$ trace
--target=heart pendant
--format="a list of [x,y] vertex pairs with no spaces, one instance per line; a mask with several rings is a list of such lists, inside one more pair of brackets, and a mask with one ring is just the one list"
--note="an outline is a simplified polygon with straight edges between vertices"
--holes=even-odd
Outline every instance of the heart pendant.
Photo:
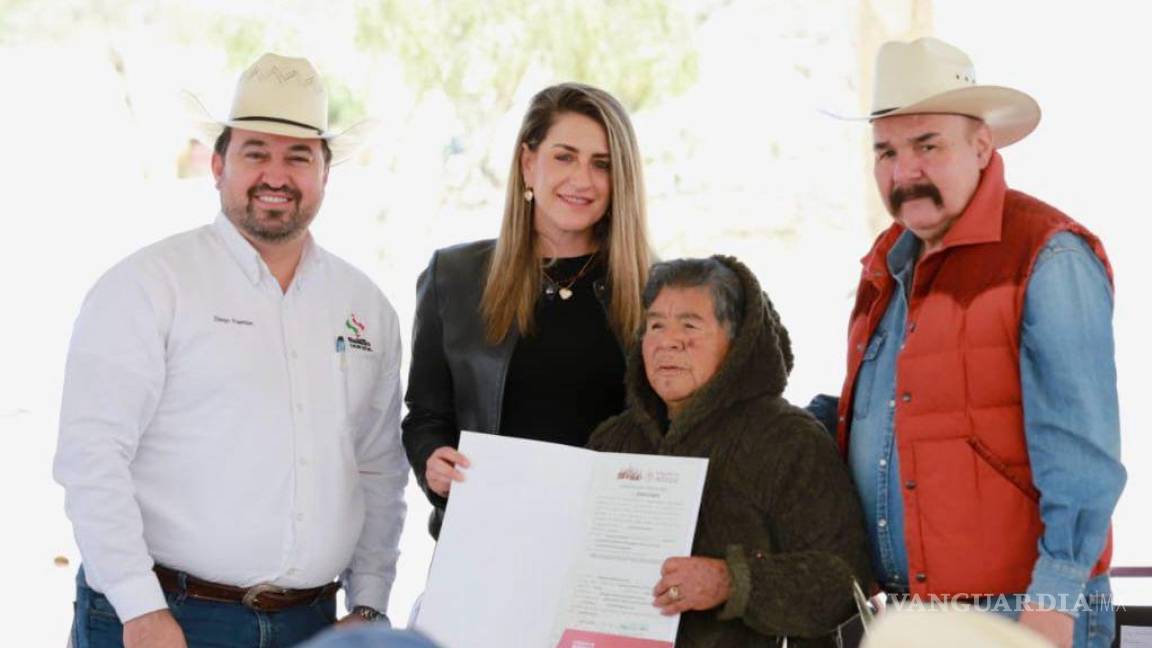
[[559,288],[559,295],[562,300],[566,300],[570,299],[573,295],[573,291],[569,288],[565,287]]

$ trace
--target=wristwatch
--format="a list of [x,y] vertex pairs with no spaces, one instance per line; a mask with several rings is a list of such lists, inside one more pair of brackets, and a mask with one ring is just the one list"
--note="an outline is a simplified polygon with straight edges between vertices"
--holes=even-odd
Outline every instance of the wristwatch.
[[352,614],[357,616],[364,621],[371,622],[386,620],[386,615],[371,607],[365,606],[355,606],[352,610]]

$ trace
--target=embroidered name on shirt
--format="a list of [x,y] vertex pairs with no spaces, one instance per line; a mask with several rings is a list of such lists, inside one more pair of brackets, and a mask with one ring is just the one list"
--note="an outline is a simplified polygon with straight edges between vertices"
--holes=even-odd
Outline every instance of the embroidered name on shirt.
[[252,326],[253,322],[249,320],[217,316],[213,315],[213,321],[217,323],[228,324],[232,324],[246,326]]
[[347,343],[349,347],[367,352],[372,352],[372,348],[370,342],[362,335],[366,329],[364,324],[357,319],[353,312],[344,323],[346,329],[352,333],[347,337]]

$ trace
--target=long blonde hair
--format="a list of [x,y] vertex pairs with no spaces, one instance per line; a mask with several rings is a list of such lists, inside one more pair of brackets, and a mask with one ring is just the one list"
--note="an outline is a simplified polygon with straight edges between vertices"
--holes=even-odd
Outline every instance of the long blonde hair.
[[523,198],[526,187],[522,173],[521,156],[524,146],[535,152],[560,114],[577,113],[595,120],[606,132],[610,154],[611,198],[606,213],[593,229],[607,264],[607,276],[610,286],[609,324],[623,345],[630,345],[643,320],[643,310],[640,299],[650,263],[650,252],[647,239],[645,196],[641,159],[632,125],[623,106],[607,92],[584,84],[564,83],[545,88],[534,97],[524,118],[515,145],[508,178],[504,212],[500,233],[488,270],[481,306],[488,341],[493,344],[503,341],[514,325],[522,333],[531,333],[535,305],[541,291],[542,275],[533,220],[533,204]]

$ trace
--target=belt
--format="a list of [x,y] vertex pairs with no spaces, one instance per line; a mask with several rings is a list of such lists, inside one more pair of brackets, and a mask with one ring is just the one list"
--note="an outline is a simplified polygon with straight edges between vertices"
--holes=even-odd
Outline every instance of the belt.
[[335,594],[342,585],[337,581],[318,587],[306,589],[289,589],[263,583],[247,588],[236,587],[207,581],[156,564],[153,569],[157,576],[162,589],[166,592],[190,597],[194,599],[217,602],[240,603],[249,608],[260,611],[279,611],[301,605],[308,604]]

